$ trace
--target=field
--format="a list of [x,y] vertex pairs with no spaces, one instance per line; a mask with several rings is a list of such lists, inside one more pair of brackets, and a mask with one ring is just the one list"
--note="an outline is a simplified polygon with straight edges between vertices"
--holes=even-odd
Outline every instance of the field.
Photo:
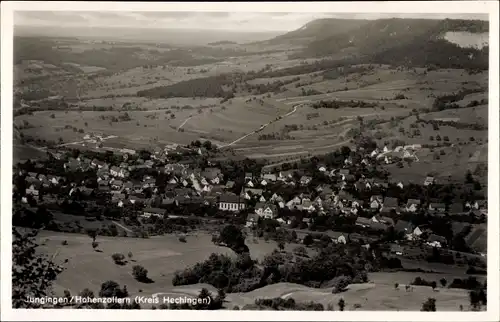
[[[94,251],[91,246],[91,239],[85,235],[49,232],[43,231],[39,236],[42,252],[55,256],[55,260],[62,263],[66,258],[69,262],[63,264],[66,268],[56,281],[54,288],[55,294],[61,294],[67,288],[73,295],[88,287],[97,294],[102,283],[110,279],[127,286],[130,296],[142,295],[147,297],[158,293],[165,296],[184,295],[195,296],[203,285],[193,285],[173,287],[171,283],[174,272],[183,269],[207,258],[212,253],[232,254],[229,249],[213,245],[210,240],[212,236],[199,231],[196,236],[187,236],[187,243],[181,243],[175,235],[153,237],[146,239],[101,237],[97,238],[99,252]],[[468,308],[468,294],[462,290],[440,288],[435,293],[428,287],[415,287],[414,292],[405,292],[402,285],[399,290],[394,290],[394,283],[407,284],[418,276],[430,280],[438,280],[444,277],[450,281],[455,277],[464,277],[460,274],[434,274],[397,272],[395,273],[373,273],[369,274],[370,282],[366,284],[351,285],[345,293],[332,295],[330,289],[313,289],[300,285],[285,283],[269,286],[247,293],[228,294],[226,307],[231,308],[235,305],[241,306],[253,303],[256,298],[284,297],[292,297],[297,301],[317,301],[326,305],[330,303],[336,304],[341,296],[347,302],[346,308],[351,310],[354,304],[361,304],[361,310],[419,310],[422,303],[429,297],[436,297],[438,310],[457,310],[460,304]],[[261,241],[256,245],[248,240],[252,258],[261,259],[276,248],[276,243]],[[131,274],[132,265],[143,265],[148,271],[148,275],[155,283],[145,284],[137,282]],[[110,256],[116,252],[126,254],[130,251],[134,254],[132,260],[124,266],[115,265]],[[286,250],[291,251],[296,245],[286,244]],[[64,240],[69,243],[65,246],[61,245]]]
[[[97,252],[92,249],[91,244],[92,240],[86,235],[50,232],[44,231],[39,234],[39,240],[45,244],[40,247],[41,251],[51,254],[56,253],[56,261],[61,262],[68,258],[67,269],[59,277],[55,286],[55,292],[61,292],[67,288],[73,293],[79,292],[85,288],[89,288],[97,292],[104,281],[113,280],[126,285],[132,295],[138,295],[141,288],[145,295],[161,292],[172,287],[171,281],[175,271],[180,270],[204,260],[212,253],[233,253],[228,248],[216,246],[211,241],[211,235],[199,231],[196,236],[187,236],[187,243],[178,242],[178,236],[172,235],[142,239],[118,237],[98,237],[99,248],[103,252]],[[252,257],[260,259],[277,247],[275,242],[266,243],[262,241],[258,244],[253,244],[250,240],[246,242],[250,248]],[[144,266],[149,272],[149,276],[156,282],[151,284],[143,284],[136,281],[131,274],[131,267],[136,264]],[[133,253],[133,261],[125,266],[118,266],[111,260],[111,255],[118,252],[126,255],[129,251]],[[69,241],[67,247],[60,244],[65,240]],[[287,249],[291,250],[295,246],[287,245]]]
[[[417,112],[422,120],[450,121],[488,126],[487,105],[480,101],[487,98],[488,72],[470,73],[463,69],[409,67],[374,64],[347,65],[341,68],[310,69],[321,59],[310,57],[299,59],[289,57],[297,48],[293,45],[252,44],[231,46],[235,51],[231,49],[199,48],[191,50],[142,43],[121,45],[122,49],[116,48],[118,54],[145,58],[138,61],[120,61],[124,66],[119,69],[113,64],[104,73],[91,68],[104,57],[101,52],[115,51],[105,43],[95,46],[95,55],[88,58],[88,63],[60,62],[74,69],[84,69],[68,75],[68,71],[40,60],[26,61],[16,66],[16,78],[29,80],[34,68],[42,75],[55,76],[36,81],[38,87],[48,89],[54,94],[77,98],[70,111],[42,111],[16,117],[15,124],[27,121],[32,127],[22,130],[25,135],[81,147],[84,135],[97,132],[115,137],[104,142],[104,147],[137,149],[154,147],[172,143],[187,144],[198,139],[208,139],[220,146],[232,149],[227,155],[267,160],[273,164],[331,152],[342,145],[351,144],[352,130],[359,129],[361,117],[364,122],[377,121],[377,125],[363,129],[363,135],[373,136],[381,147],[394,140],[401,140],[408,144],[436,144],[437,135],[447,138],[455,147],[424,149],[418,152],[419,161],[403,168],[389,166],[396,179],[406,182],[423,180],[424,172],[436,172],[441,180],[448,180],[449,176],[462,179],[465,171],[485,162],[488,154],[482,146],[486,144],[487,130],[466,129],[443,125],[436,131],[431,124],[417,124],[420,135],[414,135],[416,117],[410,114]],[[245,76],[245,80],[223,85],[225,91],[230,90],[235,98],[211,97],[178,97],[163,99],[137,96],[137,91],[220,75],[227,73],[238,73]],[[482,92],[467,95],[455,103],[462,108],[428,113],[437,97],[460,92],[465,89],[481,89]],[[321,100],[354,101],[375,104],[375,107],[329,109],[325,108],[313,109],[310,105]],[[79,55],[94,47],[91,43],[66,42],[58,44]],[[194,59],[204,58],[218,61],[182,66],[174,62],[189,56]],[[179,96],[192,96],[187,84]],[[156,59],[170,55],[175,58],[171,63]],[[125,115],[125,110],[131,120],[111,121]],[[272,86],[280,80],[285,83],[294,81],[278,88]],[[344,57],[344,52],[331,55],[330,59]],[[475,101],[479,103],[474,107],[466,107]],[[214,80],[214,87],[221,85]],[[439,160],[434,156],[439,153]]]

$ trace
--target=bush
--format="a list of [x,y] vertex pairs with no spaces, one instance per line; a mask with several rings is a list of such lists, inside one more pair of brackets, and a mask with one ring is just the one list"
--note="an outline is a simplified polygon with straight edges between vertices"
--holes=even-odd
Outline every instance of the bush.
[[133,253],[129,251],[128,254],[128,258],[131,259],[132,259],[133,255]]
[[183,243],[186,243],[187,241],[185,236],[180,236],[178,240]]
[[99,246],[99,243],[94,241],[93,243],[92,241],[92,248],[95,249]]
[[140,281],[141,282],[148,282],[149,280],[148,275],[147,277],[148,272],[145,268],[139,265],[135,265],[132,270],[132,274],[136,280]]
[[294,254],[300,256],[304,257],[308,257],[308,254],[306,248],[302,246],[297,246],[299,247],[296,247],[293,251]]
[[352,284],[368,283],[368,276],[366,271],[360,271],[360,272],[356,274],[354,278],[352,280]]
[[115,253],[111,256],[116,265],[117,264],[119,265],[123,265],[126,263],[124,262],[125,256],[123,254],[119,253]]
[[422,277],[418,277],[410,284],[412,285],[423,286],[427,286],[431,287],[436,283],[435,281],[431,282],[421,278]]
[[339,293],[345,291],[346,287],[350,284],[352,283],[352,278],[347,276],[337,276],[339,277],[335,277],[332,281],[333,286],[332,293],[334,294]]
[[64,246],[68,245],[67,239],[66,241],[65,239],[62,243],[63,247]]
[[421,311],[436,311],[436,300],[433,298],[428,298],[428,300],[422,304],[422,308]]
[[338,304],[340,311],[344,311],[345,306],[345,302],[343,298],[341,298],[338,303]]
[[449,286],[449,288],[458,288],[462,289],[473,290],[477,289],[481,287],[481,283],[474,277],[469,277],[466,279],[461,279],[455,278]]
[[466,274],[475,275],[486,275],[487,273],[487,271],[483,269],[477,268],[473,266],[469,266],[466,272]]
[[255,302],[256,309],[265,309],[282,310],[305,311],[323,311],[324,307],[321,303],[309,302],[298,303],[292,298],[285,299],[278,297],[279,298],[265,299],[256,299]]
[[124,298],[128,296],[128,292],[126,287],[122,290],[117,282],[109,280],[101,284],[101,289],[99,293],[99,297],[108,298],[116,297],[117,298]]
[[314,240],[311,234],[307,234],[304,238],[303,243],[304,245],[309,246],[314,242]]

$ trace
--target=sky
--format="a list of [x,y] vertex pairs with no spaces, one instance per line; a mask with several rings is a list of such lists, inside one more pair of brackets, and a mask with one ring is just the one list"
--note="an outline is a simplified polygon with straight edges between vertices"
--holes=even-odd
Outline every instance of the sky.
[[341,14],[327,13],[309,13],[293,12],[289,13],[269,12],[165,12],[158,11],[154,12],[86,11],[15,11],[14,16],[14,24],[20,26],[43,26],[90,27],[141,28],[182,29],[227,30],[242,32],[252,32],[289,31],[297,29],[314,19],[327,18],[373,19],[394,17],[407,18],[430,18],[441,19],[446,18],[469,19],[484,19],[485,15],[457,14],[453,15],[447,14],[381,14],[369,13],[365,14],[355,13],[351,14],[345,13]]

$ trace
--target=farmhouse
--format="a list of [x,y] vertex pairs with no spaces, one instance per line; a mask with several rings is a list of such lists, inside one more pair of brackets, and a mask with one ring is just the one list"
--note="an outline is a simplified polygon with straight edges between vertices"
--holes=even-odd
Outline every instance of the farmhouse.
[[255,209],[255,213],[262,217],[269,219],[274,219],[277,215],[277,208],[275,205],[263,203],[260,202],[256,204]]
[[378,209],[382,204],[383,197],[380,195],[375,195],[370,198],[370,208],[373,209]]
[[443,212],[447,209],[446,208],[445,204],[441,203],[430,203],[429,206],[429,210],[435,212]]
[[141,217],[146,218],[154,217],[163,218],[165,214],[165,210],[160,208],[145,208],[142,213]]
[[258,197],[262,196],[263,192],[263,190],[262,189],[250,188],[243,188],[241,193],[240,196],[246,199],[250,199],[254,196],[258,196]]
[[110,168],[110,173],[112,176],[117,177],[124,178],[128,176],[128,171],[124,169],[120,168],[116,166],[114,166]]
[[268,182],[275,182],[277,180],[277,176],[274,174],[264,174],[262,178]]
[[435,184],[435,181],[434,177],[430,176],[428,176],[424,181],[424,186],[428,186],[434,184]]
[[409,222],[403,220],[399,220],[394,227],[395,231],[399,233],[403,233],[405,234],[412,233],[414,226]]
[[259,218],[260,218],[258,214],[254,213],[249,213],[246,220],[246,227],[251,227],[255,226],[258,222]]
[[370,227],[372,223],[372,221],[370,219],[362,217],[358,217],[355,223],[355,225],[365,228]]
[[462,203],[460,202],[455,202],[449,206],[449,213],[455,214],[459,214],[464,212],[464,207]]
[[241,200],[239,196],[232,194],[225,194],[220,197],[219,202],[219,210],[230,211],[235,211],[233,212],[239,211],[245,209],[245,205],[243,201],[244,200]]
[[40,184],[37,184],[39,185],[33,183],[26,189],[26,193],[27,195],[38,196],[39,194],[39,190]]
[[302,176],[300,179],[300,184],[304,186],[309,184],[311,182],[312,178],[308,176]]
[[447,242],[445,237],[434,234],[430,234],[427,240],[427,244],[433,247],[441,248],[442,247],[446,245],[446,241]]
[[401,256],[404,254],[404,250],[402,246],[400,245],[391,245],[390,251],[392,255],[393,254]]
[[406,211],[409,212],[416,212],[418,209],[421,203],[421,201],[417,199],[408,199],[406,206]]
[[395,210],[398,206],[398,198],[386,197],[383,202],[383,208],[386,209]]

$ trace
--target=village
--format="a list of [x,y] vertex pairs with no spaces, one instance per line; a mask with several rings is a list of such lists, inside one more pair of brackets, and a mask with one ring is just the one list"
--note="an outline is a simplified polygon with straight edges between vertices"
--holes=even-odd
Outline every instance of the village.
[[[317,156],[293,169],[271,171],[249,160],[238,162],[210,161],[216,152],[210,143],[193,142],[190,146],[168,146],[150,151],[100,152],[69,150],[50,151],[48,161],[30,161],[18,165],[14,181],[14,224],[18,214],[27,209],[36,212],[37,207],[64,214],[68,208],[75,216],[109,217],[121,227],[133,225],[149,226],[148,235],[159,234],[151,226],[156,222],[172,218],[212,217],[238,223],[248,231],[254,231],[265,221],[285,231],[294,231],[297,241],[306,244],[323,235],[329,236],[335,243],[346,243],[352,240],[365,240],[382,239],[390,235],[391,251],[394,255],[405,256],[405,244],[409,250],[417,245],[486,256],[486,228],[487,206],[484,196],[477,192],[473,179],[461,185],[440,184],[431,176],[424,177],[421,183],[394,182],[382,168],[388,157],[379,157],[388,151],[341,148],[320,160]],[[61,226],[55,225],[55,230],[64,230]]]

